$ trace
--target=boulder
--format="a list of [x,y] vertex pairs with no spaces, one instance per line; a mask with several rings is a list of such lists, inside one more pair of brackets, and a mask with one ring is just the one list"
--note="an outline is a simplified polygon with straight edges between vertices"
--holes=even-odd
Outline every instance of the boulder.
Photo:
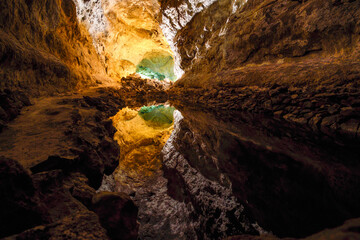
[[101,224],[107,231],[109,237],[113,239],[117,239],[128,240],[137,239],[139,225],[137,222],[138,208],[133,202],[130,197],[123,193],[101,192],[93,197],[93,207],[94,211],[98,214]]
[[35,197],[35,190],[32,179],[27,171],[16,161],[8,158],[0,157],[0,231],[0,238],[16,233],[35,226],[42,222],[42,211]]

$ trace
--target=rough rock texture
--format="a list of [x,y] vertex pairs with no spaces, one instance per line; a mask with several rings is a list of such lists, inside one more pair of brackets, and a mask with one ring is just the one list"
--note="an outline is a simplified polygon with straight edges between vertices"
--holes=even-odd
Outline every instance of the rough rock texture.
[[[164,35],[168,41],[174,53],[175,61],[175,67],[174,71],[178,78],[180,78],[184,72],[181,66],[182,57],[179,53],[177,35],[192,19],[193,17],[206,11],[206,9],[214,3],[214,1],[216,5],[217,0],[180,0],[176,1],[170,0],[160,0],[161,6],[161,27],[163,31]],[[244,0],[232,0],[231,4],[235,10]],[[227,14],[222,13],[210,16],[217,18],[222,15],[226,18]],[[221,3],[223,2],[230,3],[230,1],[217,1]],[[192,37],[198,38],[200,36],[198,35]],[[197,33],[202,33],[203,29]],[[202,37],[204,35],[199,35]],[[189,53],[185,53],[188,55]]]
[[167,101],[169,97],[167,91],[173,84],[173,82],[165,80],[161,81],[154,79],[144,79],[140,77],[136,74],[133,74],[126,77],[122,78],[120,82],[121,84],[120,94],[122,95],[126,103],[126,106],[131,107],[139,107],[144,106],[140,104],[151,105],[151,101],[156,99],[157,103],[163,103]]
[[[304,2],[292,1],[252,1],[246,3],[226,18],[217,12],[229,12],[232,7],[229,1],[215,3],[198,15],[177,34],[179,50],[182,57],[182,67],[188,72],[168,94],[174,98],[181,99],[182,103],[186,102],[218,109],[241,110],[260,113],[309,127],[315,131],[321,131],[327,135],[352,139],[357,139],[359,122],[357,98],[359,94],[360,63],[359,58],[359,1],[308,1]],[[215,29],[209,32],[210,26]],[[199,35],[199,31],[205,32]]]
[[[188,209],[189,214],[197,239],[219,239],[240,233],[245,234],[258,234],[263,231],[256,222],[248,218],[248,216],[242,204],[236,200],[228,184],[223,184],[222,180],[227,181],[220,176],[221,180],[218,182],[214,181],[215,179],[203,172],[209,167],[204,165],[199,169],[192,165],[194,159],[198,157],[201,158],[199,150],[193,141],[193,137],[189,131],[179,111],[175,112],[175,128],[170,138],[167,142],[162,152],[164,165],[164,177],[168,180],[167,185],[167,191],[168,195],[178,202],[186,204]],[[188,154],[182,147],[189,141],[191,141],[191,148],[188,144],[187,149],[192,154]],[[210,170],[216,171],[214,168]]]
[[[305,60],[312,59],[320,60],[330,56],[348,56],[354,62],[358,62],[357,57],[359,53],[359,1],[310,0],[303,2],[286,0],[278,1],[265,0],[267,1],[250,0],[239,8],[235,8],[230,1],[218,1],[196,16],[178,32],[175,40],[182,60],[181,66],[188,73],[182,82],[198,82],[197,77],[191,75],[206,75],[206,73],[216,73],[227,70],[231,70],[251,64],[266,64],[273,65],[280,62],[289,63],[295,68]],[[237,78],[231,77],[229,81],[234,82]],[[320,76],[316,76],[318,80]]]
[[[285,119],[303,124],[318,125],[321,119],[338,113],[337,108],[356,107],[360,66],[359,61],[359,17],[359,2],[355,1],[307,1],[302,3],[295,1],[249,1],[226,19],[222,17],[226,24],[216,23],[222,15],[215,15],[219,11],[229,11],[230,4],[220,5],[216,3],[200,14],[196,15],[190,23],[177,35],[179,50],[182,57],[182,66],[188,72],[176,85],[170,95],[194,103],[217,108],[245,110],[255,112],[265,112]],[[349,124],[345,123],[344,128],[352,128],[350,135],[356,135],[357,127],[349,127],[356,124],[357,120],[351,120]],[[312,113],[325,115],[311,120],[311,114],[304,115],[308,110],[317,109]],[[209,29],[210,25],[217,28],[199,35],[200,29]],[[339,126],[343,123],[339,118]],[[324,110],[331,108],[329,112]]]
[[[123,107],[124,103],[116,89],[108,89],[92,90],[86,93],[55,97],[49,97],[39,100],[32,106],[25,110],[23,115],[8,125],[8,127],[0,136],[2,140],[0,149],[2,155],[18,160],[21,164],[35,172],[47,171],[59,168],[73,170],[78,170],[84,173],[90,179],[91,185],[97,188],[101,183],[103,173],[110,173],[116,168],[119,154],[119,147],[112,139],[115,130],[109,117],[116,114],[119,108]],[[18,128],[24,129],[18,133]]]
[[49,239],[53,240],[60,239],[99,239],[97,240],[106,239],[110,239],[107,235],[105,229],[101,227],[98,220],[98,216],[94,212],[88,211],[81,211],[76,214],[70,215],[65,217],[58,221],[51,224],[45,225],[41,225],[31,229],[27,230],[22,233],[5,238],[5,239],[9,240],[13,240],[15,239],[19,240],[36,239]]
[[163,172],[140,188],[134,193],[134,201],[139,205],[139,220],[140,224],[139,235],[141,239],[219,239],[231,235],[243,233],[256,234],[260,228],[246,217],[243,207],[235,198],[231,193],[230,189],[222,186],[218,183],[205,178],[201,173],[188,164],[185,158],[180,154],[174,152],[174,141],[180,128],[181,115],[178,111],[175,115],[175,129],[163,149]]
[[[210,90],[195,88],[182,91],[182,96],[186,96],[185,99],[196,105],[221,111],[231,110],[232,111],[245,111],[258,114],[263,114],[270,117],[287,121],[295,126],[302,127],[320,134],[321,133],[322,138],[328,138],[333,140],[338,139],[353,144],[359,144],[360,140],[360,119],[359,108],[360,86],[358,82],[340,83],[329,86],[325,86],[321,85],[313,88],[307,86],[301,87],[291,87],[275,84],[269,87],[259,87],[255,86],[241,87],[220,87]],[[184,101],[175,101],[179,105],[187,105]],[[178,97],[170,93],[170,96]]]
[[[149,130],[143,127],[136,128],[140,123],[133,125],[133,111],[124,109],[115,117],[118,129],[117,138],[121,146],[128,145],[122,148],[125,152],[119,167],[112,176],[104,177],[103,183],[99,191],[109,190],[116,191],[122,190],[130,194],[139,208],[138,220],[140,224],[139,239],[221,239],[228,236],[243,233],[256,234],[263,230],[253,221],[248,218],[243,206],[236,199],[228,186],[223,186],[215,181],[205,178],[201,172],[191,166],[181,154],[175,153],[174,146],[177,133],[173,133],[162,150],[163,165],[161,169],[153,163],[156,159],[150,158],[152,162],[144,164],[153,154],[160,153],[159,147],[152,149],[158,144],[162,145],[167,134],[159,133],[156,129],[156,136],[152,139],[146,134]],[[182,115],[177,111],[175,118],[176,132],[181,130]],[[144,151],[150,148],[148,155],[143,156]],[[134,150],[134,144],[130,139],[135,139],[136,147]],[[135,160],[131,161],[125,159],[130,157]],[[142,129],[145,133],[138,134]],[[122,168],[123,163],[126,167]],[[130,162],[122,162],[125,160]]]
[[[11,239],[81,239],[136,238],[137,226],[135,218],[138,210],[139,239],[219,239],[234,235],[248,234],[236,238],[261,239],[277,238],[271,235],[252,236],[265,233],[262,228],[280,237],[305,237],[327,228],[340,226],[345,220],[360,216],[360,200],[359,133],[360,128],[359,99],[360,48],[359,43],[360,1],[348,0],[310,0],[304,1],[238,0],[170,0],[158,1],[109,1],[77,0],[78,12],[91,21],[91,6],[104,9],[109,25],[103,24],[104,16],[100,17],[100,32],[89,30],[93,38],[87,33],[87,29],[76,21],[75,4],[70,0],[3,0],[0,4],[0,129],[0,180],[0,234]],[[138,209],[128,197],[117,193],[95,193],[103,180],[102,189],[116,190],[111,173],[116,169],[120,149],[113,139],[115,130],[109,117],[115,115],[122,107],[150,103],[155,97],[165,103],[170,95],[184,116],[183,120],[177,112],[177,124],[174,132],[163,150],[163,168],[141,187],[129,192]],[[96,74],[120,77],[133,71],[138,63],[152,59],[166,59],[172,54],[158,26],[159,21],[171,31],[167,33],[179,54],[178,62],[187,74],[168,92],[171,83],[147,80],[134,76],[121,79],[122,88],[89,89],[74,93],[68,91],[111,79]],[[353,219],[338,228],[313,235],[308,239],[334,239],[359,238],[359,219]],[[48,95],[59,92],[69,93],[53,97],[44,97],[30,101],[28,95]],[[184,108],[192,105],[202,110],[196,111]],[[89,6],[81,13],[80,2]],[[215,113],[207,113],[210,107]]]
[[104,68],[100,62],[90,37],[85,27],[80,26],[76,18],[76,7],[72,0],[31,1],[19,0],[14,1],[10,0],[3,0],[0,5],[0,89],[7,88],[21,90],[35,94],[48,94],[65,91],[81,87],[87,85],[94,85],[96,81],[92,74],[105,74]]
[[[18,160],[18,162],[5,158],[1,158],[1,187],[4,194],[0,196],[3,209],[0,213],[2,225],[6,230],[2,231],[3,236],[19,233],[9,239],[81,239],[108,239],[106,231],[101,225],[98,216],[92,211],[95,206],[92,201],[96,189],[100,186],[104,173],[111,174],[118,165],[119,153],[119,147],[113,139],[115,130],[109,117],[115,115],[119,108],[124,107],[124,102],[119,95],[117,88],[89,89],[83,92],[54,97],[46,97],[35,101],[33,105],[22,110],[22,114],[12,122],[8,126],[0,135],[0,154]],[[136,222],[136,214],[129,215],[123,214],[121,217],[123,221]],[[122,233],[134,237],[136,232],[125,226]],[[113,206],[112,211],[126,212],[127,206]],[[129,205],[129,199],[121,196],[117,200],[123,200]],[[96,209],[101,208],[101,203],[96,203]],[[32,171],[31,176],[24,168]],[[15,215],[23,216],[20,221]]]
[[105,49],[106,63],[110,76],[122,77],[134,72],[136,66],[146,57],[145,55],[151,53],[161,55],[171,56],[172,53],[165,39],[159,26],[159,20],[160,6],[157,0],[135,1],[131,0],[122,1],[116,0],[104,0],[103,5],[104,12],[109,22],[109,33],[105,40]]
[[3,89],[5,90],[0,90],[0,132],[5,128],[7,123],[12,120],[16,118],[20,113],[22,108],[25,106],[29,106],[31,105],[31,101],[29,98],[24,92],[20,91],[12,91],[9,89]]
[[[305,1],[266,1],[249,0],[241,7],[234,10],[231,1],[218,1],[194,16],[190,22],[179,30],[175,38],[181,58],[181,66],[187,72],[168,92],[174,104],[184,115],[186,124],[178,135],[178,144],[173,151],[183,155],[191,165],[209,179],[226,185],[226,179],[236,197],[261,227],[281,237],[305,237],[328,227],[336,227],[347,219],[359,216],[358,200],[359,176],[359,129],[360,117],[358,107],[360,70],[359,53],[360,6],[358,1],[309,0]],[[201,115],[203,111],[215,112],[215,117]],[[195,112],[188,110],[189,106],[194,106]]]
[[[73,173],[69,174],[61,170],[55,170],[38,173],[33,175],[25,175],[27,179],[20,179],[20,174],[15,178],[7,178],[7,181],[11,180],[18,185],[8,184],[11,182],[2,181],[2,186],[14,187],[13,192],[15,197],[10,204],[5,201],[3,207],[7,207],[7,210],[1,211],[1,219],[4,220],[3,226],[8,228],[2,232],[2,237],[21,232],[23,232],[5,239],[77,239],[81,238],[92,239],[108,239],[105,229],[102,228],[96,214],[90,211],[80,202],[73,197],[79,194],[73,194],[75,188],[81,188],[83,192],[87,189],[92,189],[87,192],[91,195],[95,194],[95,190],[87,185],[87,178],[83,175],[79,173]],[[19,169],[20,164],[13,160],[7,159],[3,159],[12,167],[7,171],[12,173]],[[21,189],[26,187],[27,194],[27,198],[23,197]],[[9,195],[7,197],[1,196],[1,199],[11,198],[11,191],[5,189]],[[84,179],[83,184],[79,185],[79,179]],[[21,207],[16,207],[20,200]],[[7,176],[3,171],[1,176]],[[33,214],[29,214],[29,209],[31,209]],[[8,163],[17,163],[14,166]],[[27,225],[22,224],[27,222]]]

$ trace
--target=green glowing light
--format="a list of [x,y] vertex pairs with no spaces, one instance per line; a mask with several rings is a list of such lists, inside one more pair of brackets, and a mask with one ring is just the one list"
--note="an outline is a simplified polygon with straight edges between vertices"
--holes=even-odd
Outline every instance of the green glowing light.
[[152,71],[150,68],[141,66],[138,66],[136,70],[137,73],[144,75],[152,79],[164,80],[165,79],[165,75],[161,74],[157,72]]
[[154,79],[165,80],[163,79],[167,78],[171,80],[176,80],[176,77],[174,73],[174,60],[172,56],[168,55],[168,53],[156,52],[149,52],[149,53],[145,55],[142,61],[138,64],[136,68],[136,72],[140,74],[148,77]]
[[143,106],[138,112],[139,116],[149,123],[149,124],[159,126],[172,124],[174,119],[173,118],[173,113],[175,109],[174,107],[165,107],[164,105],[160,105],[158,106]]

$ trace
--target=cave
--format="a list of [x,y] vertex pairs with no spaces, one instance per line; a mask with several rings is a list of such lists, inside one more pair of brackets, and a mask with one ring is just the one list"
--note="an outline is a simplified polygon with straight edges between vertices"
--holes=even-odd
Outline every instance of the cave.
[[63,0],[0,0],[0,239],[43,239],[200,240],[204,239],[239,240],[331,240],[360,239],[360,0]]

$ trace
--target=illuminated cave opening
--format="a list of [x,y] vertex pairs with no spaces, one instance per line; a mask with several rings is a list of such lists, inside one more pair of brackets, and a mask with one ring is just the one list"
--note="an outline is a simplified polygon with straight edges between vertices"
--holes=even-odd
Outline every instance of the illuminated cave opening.
[[136,73],[140,74],[142,77],[146,78],[162,80],[168,79],[174,81],[176,80],[176,76],[174,73],[174,58],[167,52],[150,52],[146,54],[145,55],[144,57],[141,61],[136,67]]

